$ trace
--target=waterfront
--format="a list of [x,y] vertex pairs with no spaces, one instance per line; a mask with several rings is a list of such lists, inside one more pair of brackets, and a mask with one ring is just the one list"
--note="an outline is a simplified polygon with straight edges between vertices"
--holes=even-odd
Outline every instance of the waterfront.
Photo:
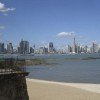
[[[66,59],[66,56],[62,55],[57,55],[56,57],[54,56],[46,57],[48,62],[52,64],[46,65],[41,65],[27,66],[27,71],[31,72],[30,73],[27,79],[26,79],[29,97],[30,100],[36,99],[35,100],[66,100],[66,99],[71,100],[99,100],[100,98],[100,59],[91,59],[87,60],[77,59]],[[43,59],[45,58],[43,55]]]
[[27,66],[27,71],[30,72],[29,76],[27,77],[31,78],[44,80],[53,81],[61,82],[74,83],[89,83],[100,84],[100,59],[83,60],[77,59],[65,59],[65,56],[60,55],[58,56],[52,58],[52,57],[45,59],[50,63],[52,64],[48,65],[41,65]]
[[27,82],[26,80],[28,88],[29,100],[67,100],[65,99],[72,100],[100,100],[100,85],[98,84],[85,84],[69,83],[65,83],[55,82],[47,81],[32,79],[27,79]]

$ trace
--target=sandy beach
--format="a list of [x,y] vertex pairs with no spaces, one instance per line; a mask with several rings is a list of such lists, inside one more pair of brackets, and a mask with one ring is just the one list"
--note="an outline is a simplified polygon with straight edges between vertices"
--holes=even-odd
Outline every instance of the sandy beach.
[[26,82],[27,80],[27,86],[29,98],[29,100],[100,100],[100,84],[91,84],[75,83],[68,83],[54,82],[41,80],[33,79],[28,79],[27,77]]

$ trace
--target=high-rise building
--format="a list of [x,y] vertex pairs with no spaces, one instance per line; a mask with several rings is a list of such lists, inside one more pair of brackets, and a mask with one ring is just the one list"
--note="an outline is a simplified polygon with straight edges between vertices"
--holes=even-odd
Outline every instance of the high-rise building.
[[73,40],[73,44],[72,53],[78,53],[78,48],[79,50],[78,45],[76,42],[76,38],[74,36]]
[[31,46],[30,49],[30,53],[34,53],[34,50]]
[[46,53],[44,51],[44,47],[40,47],[39,49],[39,53],[42,54]]
[[97,44],[93,42],[92,47],[92,53],[98,53],[99,49],[98,45]]
[[44,47],[40,47],[39,49],[39,53],[42,54],[47,54],[48,52],[48,48]]
[[48,48],[45,47],[44,50],[46,55],[48,52]]
[[17,47],[17,53],[21,53],[21,51],[20,47]]
[[87,53],[88,51],[88,46],[85,46],[84,48],[84,52]]
[[75,51],[76,45],[75,38],[74,36],[73,43],[73,53],[77,53]]
[[29,42],[28,41],[24,41],[22,39],[19,45],[19,53],[24,54],[28,54],[29,52]]
[[72,53],[72,48],[69,44],[68,47],[68,53]]
[[13,53],[13,48],[12,43],[8,43],[10,44],[7,44],[7,53]]
[[5,52],[4,43],[0,43],[0,52],[1,54]]
[[49,48],[48,49],[49,53],[54,53],[54,46],[52,42],[49,43]]

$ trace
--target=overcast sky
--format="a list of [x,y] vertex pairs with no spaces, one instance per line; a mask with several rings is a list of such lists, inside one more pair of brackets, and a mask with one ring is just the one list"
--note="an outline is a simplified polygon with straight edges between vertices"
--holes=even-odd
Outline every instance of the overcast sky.
[[85,43],[87,44],[93,42],[91,41],[95,41],[100,42],[100,0],[0,0],[0,41],[8,42],[12,42],[15,44],[16,44],[22,39],[30,41],[31,45],[38,44],[45,44],[49,42],[54,42],[56,46],[57,45],[66,45],[72,43],[72,40],[71,33],[74,33],[77,38],[77,41],[84,44]]

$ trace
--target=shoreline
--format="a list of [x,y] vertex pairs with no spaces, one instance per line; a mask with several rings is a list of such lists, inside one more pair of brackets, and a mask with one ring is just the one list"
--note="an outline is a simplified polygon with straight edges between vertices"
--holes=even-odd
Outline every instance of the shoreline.
[[32,79],[26,78],[27,87],[29,98],[29,100],[100,100],[100,84],[92,84],[76,83],[66,83],[56,82],[41,80],[36,79]]
[[65,86],[71,86],[72,87],[81,89],[87,91],[96,93],[100,93],[100,84],[84,83],[73,83],[59,82],[52,81],[42,80],[36,79],[26,78],[26,80],[32,82],[36,82],[46,84],[51,84]]

